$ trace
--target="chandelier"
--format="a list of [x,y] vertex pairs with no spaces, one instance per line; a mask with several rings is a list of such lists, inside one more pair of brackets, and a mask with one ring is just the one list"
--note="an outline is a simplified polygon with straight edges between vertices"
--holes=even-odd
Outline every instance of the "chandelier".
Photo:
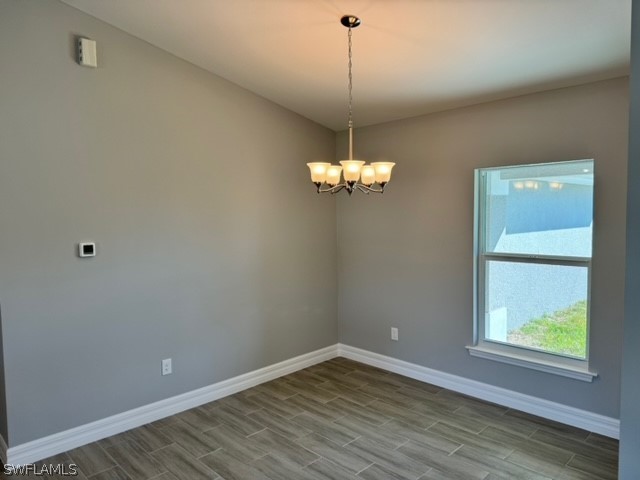
[[[342,160],[338,166],[323,162],[317,162],[307,163],[311,174],[311,179],[317,189],[317,193],[329,193],[334,194],[344,189],[350,195],[356,190],[366,193],[383,193],[386,185],[390,181],[391,171],[395,163],[391,162],[373,162],[367,166],[363,160],[353,160],[352,84],[352,29],[357,27],[362,23],[358,17],[351,15],[345,15],[340,20],[341,24],[348,28],[348,115],[349,155],[348,160]],[[340,182],[343,175],[344,181]],[[321,187],[326,184],[325,188]]]

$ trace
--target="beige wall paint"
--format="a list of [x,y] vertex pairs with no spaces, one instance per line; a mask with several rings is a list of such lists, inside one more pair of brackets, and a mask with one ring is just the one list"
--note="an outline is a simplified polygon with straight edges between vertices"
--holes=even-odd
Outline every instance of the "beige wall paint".
[[[387,160],[398,162],[384,196],[341,197],[338,204],[339,312],[341,342],[432,368],[613,417],[618,417],[620,380],[625,254],[625,208],[628,114],[628,79],[618,79],[541,93],[364,128],[355,131],[355,157],[368,161]],[[590,348],[591,366],[601,375],[591,384],[469,356],[464,346],[472,344],[473,256],[473,176],[474,168],[580,159],[596,159],[595,218]],[[342,159],[346,152],[345,133],[339,135],[337,154]],[[390,326],[399,327],[400,341],[394,342],[389,339]]]

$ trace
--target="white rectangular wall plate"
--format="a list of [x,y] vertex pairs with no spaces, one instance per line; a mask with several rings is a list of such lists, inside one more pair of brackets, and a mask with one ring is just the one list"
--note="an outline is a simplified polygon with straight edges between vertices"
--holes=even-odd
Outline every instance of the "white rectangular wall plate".
[[162,375],[168,375],[172,373],[172,362],[171,358],[167,358],[169,359],[163,359],[162,362]]
[[398,328],[396,327],[391,327],[391,340],[398,341]]
[[96,41],[88,39],[89,38],[77,37],[77,61],[79,65],[85,66],[93,68],[97,68],[97,48]]

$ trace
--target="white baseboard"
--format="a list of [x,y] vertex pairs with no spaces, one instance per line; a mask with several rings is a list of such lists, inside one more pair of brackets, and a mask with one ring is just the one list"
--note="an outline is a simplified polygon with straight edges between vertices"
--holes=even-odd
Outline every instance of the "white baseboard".
[[6,463],[17,465],[31,463],[181,412],[238,392],[338,356],[344,357],[481,399],[615,438],[619,438],[619,420],[479,382],[346,345],[337,344],[189,392],[29,442],[6,449]]
[[303,355],[198,389],[83,425],[7,449],[7,463],[17,465],[28,464],[131,429],[204,404],[310,366],[337,357],[337,344]]
[[432,369],[350,346],[338,344],[338,355],[350,359],[445,388],[477,398],[559,422],[570,425],[613,438],[619,438],[620,423],[618,419],[608,417],[558,403],[527,395]]

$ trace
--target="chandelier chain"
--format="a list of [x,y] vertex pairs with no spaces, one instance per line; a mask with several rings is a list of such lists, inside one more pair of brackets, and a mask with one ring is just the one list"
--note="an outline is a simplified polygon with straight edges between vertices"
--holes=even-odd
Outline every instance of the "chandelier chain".
[[349,95],[348,118],[348,127],[351,128],[353,127],[352,113],[352,99],[353,101],[352,90],[353,83],[352,76],[352,29],[350,26],[348,29],[348,91]]

